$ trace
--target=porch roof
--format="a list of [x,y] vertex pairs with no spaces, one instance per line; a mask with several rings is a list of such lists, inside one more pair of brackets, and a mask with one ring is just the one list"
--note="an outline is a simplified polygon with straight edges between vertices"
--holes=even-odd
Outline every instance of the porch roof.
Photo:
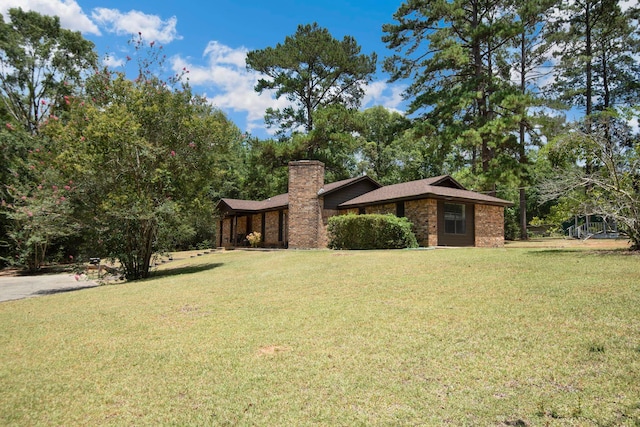
[[279,195],[260,201],[254,201],[237,199],[225,198],[221,199],[218,205],[218,209],[226,211],[230,213],[257,213],[286,208],[288,207],[288,193]]

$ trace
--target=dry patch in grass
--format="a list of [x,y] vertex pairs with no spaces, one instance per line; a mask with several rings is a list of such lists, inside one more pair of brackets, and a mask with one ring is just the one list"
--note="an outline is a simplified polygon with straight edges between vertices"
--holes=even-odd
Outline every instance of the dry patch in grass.
[[577,249],[589,249],[618,250],[629,249],[630,245],[628,239],[589,239],[583,240],[568,238],[540,238],[524,241],[505,241],[505,248],[527,248],[531,249],[536,248]]
[[257,352],[259,356],[270,356],[289,351],[291,349],[285,346],[273,345],[268,345],[270,346],[265,346],[258,349],[258,352]]

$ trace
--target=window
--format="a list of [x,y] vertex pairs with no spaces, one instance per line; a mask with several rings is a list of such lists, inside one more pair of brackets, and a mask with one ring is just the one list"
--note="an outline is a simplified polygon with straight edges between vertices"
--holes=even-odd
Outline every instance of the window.
[[465,205],[459,204],[452,204],[444,203],[444,213],[445,233],[452,234],[466,234],[466,224]]
[[405,206],[404,202],[397,202],[396,205],[396,216],[399,217],[405,217]]

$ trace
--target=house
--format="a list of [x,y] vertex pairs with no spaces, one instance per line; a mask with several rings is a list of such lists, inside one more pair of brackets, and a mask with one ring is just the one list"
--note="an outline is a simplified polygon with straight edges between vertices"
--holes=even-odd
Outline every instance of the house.
[[317,161],[302,160],[289,162],[289,192],[260,201],[241,200],[224,198],[218,203],[217,208],[221,216],[218,226],[218,243],[222,248],[246,245],[246,235],[254,231],[261,232],[263,246],[301,249],[326,247],[328,242],[327,233],[327,222],[331,216],[351,213],[360,214],[381,213],[407,217],[412,224],[420,246],[459,246],[498,247],[504,244],[504,208],[513,203],[498,198],[467,190],[451,177],[447,175],[388,186],[383,186],[366,176],[325,184],[324,163]]

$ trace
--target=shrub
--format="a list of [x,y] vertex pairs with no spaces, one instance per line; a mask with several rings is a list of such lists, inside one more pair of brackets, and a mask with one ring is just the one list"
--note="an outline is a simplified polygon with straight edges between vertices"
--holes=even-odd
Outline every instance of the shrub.
[[412,230],[412,224],[405,218],[400,218],[393,215],[384,215],[376,214],[358,215],[351,214],[330,217],[328,225],[329,242],[328,246],[332,249],[397,249],[419,246]]
[[251,246],[251,247],[255,248],[258,247],[261,241],[261,233],[254,231],[246,236],[246,238],[249,242]]

